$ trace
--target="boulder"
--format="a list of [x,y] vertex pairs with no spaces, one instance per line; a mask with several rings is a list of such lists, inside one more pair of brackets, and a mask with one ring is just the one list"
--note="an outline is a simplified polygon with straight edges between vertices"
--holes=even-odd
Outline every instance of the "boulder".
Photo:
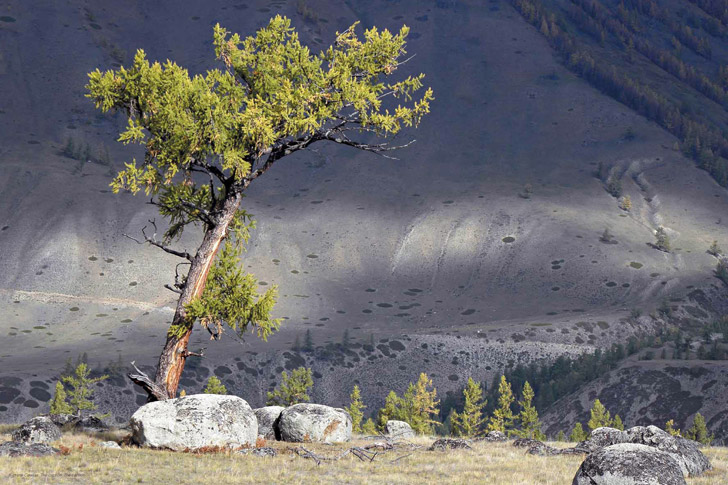
[[526,447],[528,454],[544,456],[551,456],[561,454],[561,450],[552,447],[540,441],[532,439],[525,438],[521,438],[514,441],[513,446],[520,447]]
[[113,449],[121,449],[121,447],[117,442],[111,441],[106,441],[98,444],[98,446],[102,448]]
[[12,433],[12,441],[19,442],[28,445],[36,443],[48,444],[61,438],[61,431],[53,422],[50,418],[44,416],[40,416],[31,419],[25,423],[19,428]]
[[25,444],[21,442],[10,441],[0,444],[0,457],[5,456],[13,457],[24,456],[38,457],[56,455],[60,453],[59,449],[54,448],[49,445],[42,443]]
[[78,419],[73,425],[75,430],[89,432],[98,432],[108,430],[109,427],[99,418],[95,416],[88,416]]
[[670,454],[645,445],[629,443],[621,443],[599,449],[589,455],[581,465],[573,480],[572,485],[685,485],[686,482],[679,464]]
[[246,401],[236,396],[207,394],[197,394],[164,401],[151,402],[138,409],[131,418],[132,440],[136,445],[152,448],[168,449],[177,451],[199,449],[205,447],[225,447],[234,448],[255,445],[258,432],[258,424],[254,413]]
[[281,440],[291,442],[341,442],[351,440],[352,422],[349,413],[342,409],[316,404],[301,403],[289,407],[283,410],[279,419],[279,427]]
[[496,431],[490,431],[481,437],[476,439],[476,441],[499,442],[503,442],[507,441],[507,437],[504,432]]
[[245,455],[251,455],[259,457],[273,457],[277,456],[277,452],[274,448],[268,447],[262,447],[258,448],[252,448],[240,450],[239,453]]
[[49,414],[48,416],[54,424],[60,428],[62,428],[67,425],[72,425],[79,420],[78,416],[70,414]]
[[387,436],[396,439],[407,439],[414,438],[415,434],[411,427],[407,422],[395,420],[389,420],[386,424],[385,428]]
[[267,440],[280,440],[280,433],[277,429],[277,422],[282,412],[286,408],[279,406],[265,406],[267,407],[258,408],[254,410],[258,423],[258,435]]
[[712,468],[708,459],[700,450],[697,442],[677,436],[673,436],[661,429],[655,426],[636,426],[625,431],[628,442],[647,445],[658,449],[671,455],[679,464],[685,476],[698,476]]
[[467,441],[463,439],[458,439],[442,438],[437,440],[433,443],[429,449],[431,451],[444,451],[452,449],[471,449],[471,447]]
[[576,448],[586,453],[590,453],[602,448],[615,444],[624,443],[629,441],[626,433],[615,428],[607,427],[600,427],[593,430],[590,434],[587,440],[583,441],[576,445]]

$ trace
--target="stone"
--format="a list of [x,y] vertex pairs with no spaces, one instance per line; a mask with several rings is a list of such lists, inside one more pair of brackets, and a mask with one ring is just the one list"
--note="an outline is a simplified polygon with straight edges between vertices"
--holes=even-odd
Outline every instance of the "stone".
[[600,449],[614,444],[625,443],[629,441],[626,433],[615,428],[607,427],[600,427],[595,429],[594,429],[586,440],[577,444],[575,448],[582,450],[586,453],[590,453]]
[[407,439],[414,438],[415,434],[411,427],[407,422],[396,420],[389,420],[385,427],[386,433],[388,437],[396,439]]
[[79,431],[92,432],[97,432],[101,431],[108,430],[109,427],[99,418],[95,416],[88,416],[78,419],[74,424],[74,429]]
[[9,441],[4,443],[0,444],[0,457],[3,456],[13,457],[24,456],[36,457],[56,455],[60,453],[59,449],[54,448],[47,444],[41,443],[25,444],[21,442]]
[[431,451],[445,451],[451,449],[471,449],[471,447],[467,441],[463,439],[455,439],[443,438],[437,440],[433,443],[429,449]]
[[685,476],[698,476],[711,469],[712,467],[708,459],[700,450],[697,442],[677,436],[673,436],[661,429],[655,426],[636,426],[625,431],[628,442],[642,444],[656,448],[671,455],[679,464]]
[[507,441],[507,436],[503,432],[497,431],[490,431],[482,436],[475,439],[475,441],[498,442],[503,442]]
[[97,445],[102,448],[113,449],[121,449],[121,447],[117,442],[111,441],[105,441],[107,442],[102,442]]
[[574,477],[572,485],[685,485],[686,482],[679,464],[671,455],[652,447],[644,445],[631,443],[621,443],[599,449],[587,456]]
[[239,451],[240,454],[247,455],[252,455],[260,457],[273,457],[277,456],[277,452],[274,448],[268,447],[259,447],[261,448],[244,449]]
[[61,439],[61,431],[53,422],[50,418],[43,416],[38,416],[28,421],[12,433],[12,441],[19,442],[29,445],[35,443],[47,444]]
[[324,442],[328,443],[350,441],[352,431],[352,422],[349,413],[343,409],[316,404],[301,403],[289,407],[283,410],[280,416],[278,426],[282,440],[289,442]]
[[67,425],[72,425],[80,419],[76,416],[71,414],[49,414],[48,416],[54,424],[60,428],[62,428]]
[[258,435],[267,440],[280,440],[280,433],[277,429],[277,422],[282,412],[286,408],[279,406],[266,406],[254,410],[258,423]]
[[139,446],[152,448],[167,449],[178,451],[199,449],[205,447],[222,447],[235,448],[255,445],[258,432],[258,424],[254,413],[246,401],[236,396],[208,394],[197,394],[164,401],[151,402],[138,409],[131,418],[132,441]]

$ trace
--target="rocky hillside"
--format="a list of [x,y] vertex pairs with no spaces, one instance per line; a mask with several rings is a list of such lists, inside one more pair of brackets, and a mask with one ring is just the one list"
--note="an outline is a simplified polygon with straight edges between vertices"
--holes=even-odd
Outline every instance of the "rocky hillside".
[[[327,146],[296,156],[253,185],[244,203],[259,221],[244,263],[266,285],[279,284],[281,298],[275,314],[285,319],[284,328],[265,345],[254,338],[209,343],[200,331],[191,347],[207,347],[207,357],[184,373],[183,387],[195,388],[211,371],[226,378],[236,392],[257,405],[283,368],[305,363],[317,370],[315,398],[342,404],[357,378],[373,411],[390,389],[402,389],[422,371],[433,374],[440,393],[456,392],[469,375],[487,381],[510,364],[594,350],[678,324],[698,330],[724,312],[725,287],[711,274],[716,260],[705,252],[714,239],[728,247],[728,231],[722,220],[728,208],[728,192],[674,146],[679,139],[659,125],[603,93],[564,66],[547,38],[506,1],[438,1],[283,2],[187,1],[143,3],[71,0],[39,6],[11,0],[0,10],[0,84],[5,94],[0,102],[0,252],[0,421],[13,421],[42,409],[65,360],[85,353],[99,369],[113,362],[154,364],[163,341],[174,295],[162,289],[174,276],[174,260],[121,236],[137,233],[154,213],[142,198],[109,194],[110,173],[140,152],[114,142],[123,119],[100,116],[83,96],[87,71],[128,63],[135,48],[144,48],[151,59],[171,59],[197,73],[214,66],[211,29],[217,22],[245,36],[278,12],[288,15],[314,51],[332,42],[335,34],[359,19],[364,27],[412,27],[408,49],[415,56],[406,67],[426,73],[436,97],[432,114],[412,136],[418,141],[395,161]],[[136,404],[135,390],[117,377],[99,392],[125,418]],[[621,210],[599,168],[618,179],[633,208]],[[666,301],[683,307],[681,318],[668,321],[647,316]],[[675,250],[669,254],[650,247],[656,227],[665,226]],[[291,352],[309,330],[317,352]],[[722,38],[711,38],[714,59],[728,61]],[[712,293],[710,303],[690,303],[689,294],[699,289]],[[80,161],[62,154],[69,141],[81,151]],[[341,343],[346,329],[352,348],[327,352]],[[189,250],[198,239],[191,232],[180,243]],[[606,228],[614,238],[599,240]],[[645,318],[630,319],[634,309]]]

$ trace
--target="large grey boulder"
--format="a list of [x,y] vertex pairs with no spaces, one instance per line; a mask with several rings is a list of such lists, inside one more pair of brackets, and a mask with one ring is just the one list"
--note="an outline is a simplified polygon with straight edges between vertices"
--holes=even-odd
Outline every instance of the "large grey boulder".
[[385,427],[386,432],[387,436],[396,439],[407,439],[414,438],[415,434],[411,427],[407,422],[396,420],[388,420]]
[[25,444],[21,442],[11,441],[0,444],[0,457],[5,456],[13,457],[24,456],[38,457],[56,455],[60,453],[59,449],[54,448],[47,444],[41,443]]
[[653,447],[669,454],[675,458],[686,476],[697,476],[712,468],[708,459],[700,450],[697,442],[677,436],[673,436],[661,429],[655,426],[638,426],[626,430],[625,433],[628,442],[642,444]]
[[280,440],[280,434],[277,430],[277,421],[285,408],[281,406],[266,406],[254,410],[258,423],[258,435],[262,436],[267,440]]
[[587,456],[574,477],[572,485],[685,485],[686,481],[679,464],[670,454],[645,445],[629,443],[622,443],[609,446],[600,449]]
[[591,453],[607,446],[622,443],[639,444],[649,446],[670,454],[679,464],[685,476],[697,476],[712,468],[708,458],[700,451],[697,442],[674,436],[655,426],[636,426],[625,431],[604,427],[593,430],[587,440],[578,444],[574,449],[587,453]]
[[254,413],[246,401],[236,396],[205,394],[198,394],[162,401],[148,403],[137,410],[131,418],[132,440],[135,444],[145,447],[167,449],[178,451],[199,449],[205,447],[226,447],[233,448],[255,445],[258,432],[258,424]]
[[352,431],[352,422],[349,413],[342,409],[316,404],[300,403],[284,409],[280,416],[278,427],[282,440],[290,442],[324,442],[328,443],[350,441]]
[[31,419],[25,423],[19,428],[12,433],[12,440],[21,443],[28,445],[36,443],[47,444],[59,440],[62,434],[60,430],[49,417],[40,416]]

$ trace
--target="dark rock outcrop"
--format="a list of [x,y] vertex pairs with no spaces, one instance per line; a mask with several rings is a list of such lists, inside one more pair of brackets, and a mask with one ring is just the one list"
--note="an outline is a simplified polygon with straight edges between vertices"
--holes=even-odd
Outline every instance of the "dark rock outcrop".
[[25,456],[38,457],[56,455],[60,453],[59,449],[54,448],[49,445],[41,443],[25,444],[21,442],[10,441],[0,444],[0,456],[7,456],[12,457]]
[[429,449],[431,451],[444,451],[452,449],[471,449],[471,447],[467,441],[463,439],[457,439],[443,438],[437,440],[433,443]]
[[28,445],[36,443],[47,444],[57,440],[61,438],[61,431],[53,422],[50,418],[43,416],[39,416],[28,421],[12,433],[12,440],[21,443]]
[[589,455],[582,464],[574,477],[572,485],[685,485],[686,481],[678,462],[669,454],[649,446],[630,443],[622,443],[608,446],[597,450]]

